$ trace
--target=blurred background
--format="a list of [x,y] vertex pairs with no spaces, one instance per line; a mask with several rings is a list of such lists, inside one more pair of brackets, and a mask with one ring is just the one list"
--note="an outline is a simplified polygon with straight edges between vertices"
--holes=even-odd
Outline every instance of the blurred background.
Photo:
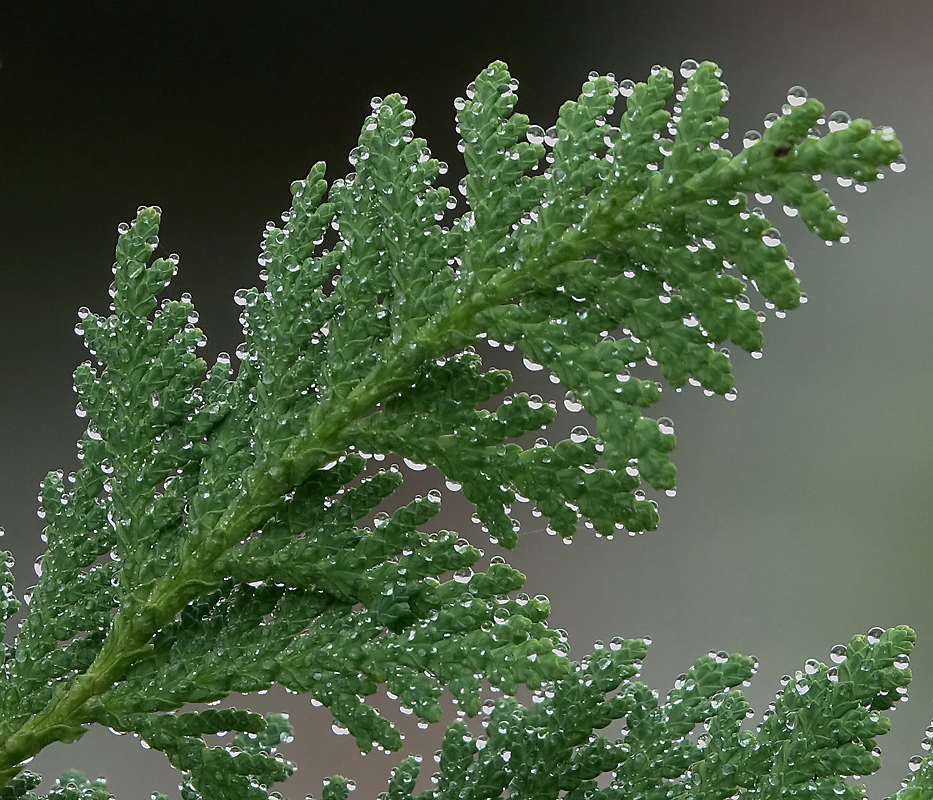
[[[876,798],[896,791],[933,715],[933,616],[931,612],[933,422],[929,414],[933,281],[930,265],[933,5],[922,1],[815,3],[792,1],[436,3],[164,2],[4,3],[0,8],[0,330],[3,346],[0,412],[0,524],[15,558],[18,595],[36,582],[33,561],[43,551],[35,494],[49,469],[77,470],[75,443],[87,423],[75,417],[72,371],[88,355],[73,330],[79,305],[106,315],[116,228],[143,204],[163,207],[160,254],[179,253],[180,271],[164,297],[191,292],[209,343],[200,352],[209,363],[242,340],[234,291],[259,284],[257,258],[263,226],[290,206],[289,184],[324,159],[329,182],[352,170],[346,159],[374,97],[400,91],[418,117],[414,130],[451,169],[441,180],[452,189],[464,174],[452,102],[490,61],[501,58],[520,82],[518,109],[546,128],[554,123],[561,102],[576,97],[591,70],[641,82],[656,63],[675,71],[686,58],[716,61],[730,90],[731,149],[770,112],[780,112],[789,88],[800,83],[827,108],[893,126],[904,146],[908,168],[860,191],[823,180],[839,208],[848,213],[851,243],[827,246],[775,203],[759,203],[782,234],[810,302],[780,319],[768,311],[763,358],[759,362],[732,345],[738,398],[707,397],[699,387],[669,390],[649,414],[672,417],[677,435],[678,488],[674,499],[659,494],[661,527],[648,535],[599,538],[583,526],[568,547],[519,503],[512,510],[526,528],[509,561],[527,575],[526,592],[550,597],[552,627],[566,628],[576,659],[614,636],[652,636],[643,679],[665,695],[678,674],[711,649],[756,655],[762,666],[747,694],[759,722],[782,677],[869,627],[909,624],[918,632],[910,700],[892,711],[893,731],[881,739],[885,768],[864,782]],[[336,772],[357,780],[356,797],[375,797],[403,754],[359,753],[350,737],[333,735],[329,712],[281,691],[241,701],[258,712],[289,710],[297,738],[282,750],[300,769],[281,789],[289,797],[320,796],[322,778]],[[160,753],[144,751],[137,740],[94,729],[77,744],[50,746],[29,767],[47,776],[41,792],[67,767],[106,777],[120,800],[147,798],[156,789],[178,798],[178,776]],[[521,356],[478,346],[488,365],[513,369],[515,391],[537,392],[561,406],[550,442],[593,420],[563,410],[563,390],[522,367]],[[486,552],[479,570],[499,551],[470,520],[472,506],[445,489],[445,507],[429,529],[454,528]],[[427,789],[443,725],[423,731],[385,699],[382,704],[407,734],[406,751],[425,755],[419,787]],[[437,471],[406,472],[403,501],[444,483]]]

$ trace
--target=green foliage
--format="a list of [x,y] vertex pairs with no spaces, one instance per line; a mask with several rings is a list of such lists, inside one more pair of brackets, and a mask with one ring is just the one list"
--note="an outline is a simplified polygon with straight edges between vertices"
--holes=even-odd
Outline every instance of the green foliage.
[[[141,207],[132,223],[120,225],[109,316],[78,312],[90,360],[74,371],[79,415],[89,417],[77,473],[49,472],[40,493],[48,547],[15,644],[3,646],[0,709],[0,800],[30,798],[40,779],[22,766],[49,743],[77,741],[93,723],[137,734],[182,772],[184,800],[262,800],[296,769],[276,751],[292,734],[287,718],[224,707],[179,713],[185,703],[210,703],[277,684],[312,697],[361,748],[401,749],[402,737],[365,699],[383,686],[424,723],[441,719],[440,692],[449,687],[464,714],[488,716],[482,737],[458,720],[446,732],[435,785],[418,800],[521,798],[858,798],[863,791],[844,780],[879,768],[874,739],[890,727],[882,712],[906,691],[914,632],[905,626],[856,636],[830,667],[811,660],[780,693],[756,734],[740,727],[750,712],[740,689],[757,668],[753,658],[711,652],[680,677],[666,699],[636,680],[648,643],[618,638],[580,662],[569,660],[564,633],[547,628],[548,600],[519,594],[525,577],[495,556],[484,573],[473,570],[483,553],[451,531],[422,532],[441,505],[439,490],[359,525],[403,484],[399,469],[366,471],[373,454],[397,454],[415,465],[434,465],[471,501],[492,542],[514,549],[519,531],[508,510],[516,498],[534,501],[554,531],[569,539],[583,516],[602,535],[655,529],[658,509],[638,487],[673,488],[673,433],[643,413],[661,397],[661,383],[631,376],[639,361],[657,366],[673,388],[693,380],[708,391],[735,397],[726,339],[753,353],[763,346],[759,318],[743,294],[749,282],[774,307],[792,309],[801,301],[797,279],[776,228],[746,207],[748,192],[775,194],[826,241],[844,237],[843,220],[815,178],[823,171],[866,182],[901,157],[893,132],[861,120],[838,122],[824,134],[821,103],[795,95],[762,135],[734,155],[719,144],[729,124],[719,113],[729,94],[714,63],[684,62],[673,114],[665,108],[675,89],[673,73],[658,67],[639,85],[593,74],[547,132],[514,111],[517,82],[494,61],[455,103],[467,174],[459,186],[470,207],[448,228],[438,224],[456,203],[436,178],[446,170],[411,130],[415,117],[398,94],[376,103],[349,158],[357,171],[327,187],[322,162],[291,186],[293,202],[281,228],[268,224],[260,258],[264,288],[237,291],[245,336],[235,377],[226,353],[210,368],[194,351],[205,339],[190,299],[156,301],[177,270],[177,257],[148,261],[158,242],[160,209]],[[595,436],[579,427],[568,440],[525,448],[514,441],[553,422],[556,405],[522,392],[481,410],[512,383],[509,371],[484,368],[472,345],[483,337],[521,351],[530,365],[549,369],[598,424]],[[58,800],[111,797],[103,783],[70,771],[46,797]],[[421,759],[412,756],[392,774],[387,799],[411,798]],[[933,797],[933,766],[916,762],[902,800]],[[18,610],[7,553],[0,610],[4,622]],[[323,800],[345,800],[353,784],[336,776],[324,786]],[[228,747],[207,746],[205,735],[236,732]],[[511,698],[522,684],[536,693],[527,708]],[[615,741],[594,733],[617,721],[624,726]],[[496,704],[483,698],[484,680],[505,694]],[[620,96],[627,98],[617,127],[607,122]],[[321,248],[333,228],[337,244]]]

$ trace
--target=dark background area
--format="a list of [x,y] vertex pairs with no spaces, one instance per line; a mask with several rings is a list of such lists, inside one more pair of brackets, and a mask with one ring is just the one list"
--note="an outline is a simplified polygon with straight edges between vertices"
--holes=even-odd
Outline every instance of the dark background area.
[[[233,293],[259,284],[256,260],[263,226],[290,206],[289,184],[324,159],[329,182],[344,175],[371,97],[401,92],[417,116],[415,131],[451,169],[441,180],[452,189],[465,173],[456,142],[453,100],[489,61],[503,59],[520,82],[518,110],[546,128],[593,70],[641,82],[656,63],[676,71],[685,58],[717,61],[732,95],[724,112],[732,121],[731,149],[784,103],[788,88],[799,83],[827,106],[894,127],[905,148],[907,170],[870,185],[865,194],[824,181],[839,207],[848,213],[851,244],[828,247],[773,203],[764,209],[783,236],[810,302],[780,321],[769,312],[761,362],[732,347],[739,398],[731,403],[692,387],[671,393],[648,413],[671,416],[677,429],[678,497],[662,498],[659,531],[609,541],[582,527],[571,547],[545,533],[526,505],[514,511],[528,525],[509,561],[528,575],[526,591],[550,596],[553,626],[567,629],[577,659],[600,637],[652,635],[643,677],[664,695],[677,675],[710,649],[755,654],[762,666],[747,694],[759,720],[785,675],[870,627],[910,623],[918,632],[911,700],[893,711],[893,732],[881,739],[886,768],[866,782],[873,797],[895,792],[933,714],[933,620],[931,616],[931,352],[930,212],[933,7],[927,2],[757,3],[717,0],[700,3],[266,3],[3,3],[0,10],[0,323],[4,357],[0,385],[0,524],[15,558],[18,595],[36,581],[32,562],[43,550],[34,497],[47,470],[77,468],[75,444],[86,422],[75,417],[72,371],[88,355],[73,329],[79,305],[106,315],[117,226],[145,203],[163,208],[160,255],[180,254],[180,271],[165,296],[191,292],[209,343],[200,353],[209,363],[242,340]],[[328,711],[274,691],[241,704],[265,712],[289,709],[297,740],[283,750],[300,771],[281,788],[286,797],[320,794],[320,779],[337,772],[357,780],[357,798],[376,795],[403,754],[359,754],[350,738],[334,736]],[[77,744],[51,746],[29,766],[52,779],[71,766],[107,778],[117,798],[133,800],[160,789],[177,798],[177,777],[160,753],[144,752],[137,740],[94,729]],[[513,368],[517,390],[562,399],[563,391],[522,367],[520,358],[481,346],[488,364]],[[423,731],[384,703],[407,734],[406,751],[425,755],[419,787],[426,787],[443,726]],[[432,529],[455,528],[493,555],[461,496],[444,494],[450,501]],[[444,482],[430,470],[408,474],[405,499]],[[586,415],[561,413],[551,440],[564,437]]]

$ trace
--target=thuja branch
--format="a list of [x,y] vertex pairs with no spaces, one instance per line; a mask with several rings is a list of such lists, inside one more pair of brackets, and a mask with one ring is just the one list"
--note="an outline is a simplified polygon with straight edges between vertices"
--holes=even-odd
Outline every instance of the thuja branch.
[[[534,793],[587,791],[598,770],[620,765],[620,792],[697,763],[692,782],[717,797],[760,780],[775,764],[730,750],[728,781],[685,744],[664,763],[662,740],[715,717],[720,752],[733,748],[740,693],[715,698],[751,673],[740,655],[696,664],[701,690],[662,710],[632,677],[643,654],[642,640],[617,640],[612,657],[581,666],[568,660],[564,636],[547,628],[548,600],[513,595],[525,578],[497,557],[485,572],[472,571],[482,553],[447,530],[428,535],[419,529],[439,509],[440,491],[355,526],[402,484],[398,470],[363,475],[371,454],[391,454],[440,469],[469,498],[492,542],[513,549],[519,530],[508,510],[517,497],[535,502],[555,532],[571,538],[582,516],[601,534],[655,529],[659,515],[638,487],[674,488],[671,429],[642,413],[660,398],[661,383],[630,375],[641,360],[658,366],[668,384],[680,388],[691,377],[708,391],[735,397],[730,358],[716,346],[728,340],[752,353],[762,347],[759,316],[743,293],[750,283],[772,307],[788,310],[800,303],[799,283],[778,232],[762,214],[747,211],[747,192],[775,194],[824,240],[843,239],[844,220],[816,179],[824,171],[867,183],[904,164],[893,130],[834,115],[826,133],[823,105],[795,90],[762,135],[751,131],[736,155],[723,146],[729,122],[718,114],[729,95],[716,64],[685,62],[673,112],[674,75],[658,67],[644,84],[593,74],[547,132],[514,110],[517,82],[494,61],[455,103],[467,175],[458,187],[470,207],[448,228],[437,225],[457,202],[436,179],[447,169],[411,131],[415,117],[398,94],[375,102],[350,158],[357,171],[327,187],[321,162],[292,187],[293,207],[265,231],[260,260],[265,288],[237,291],[245,337],[236,377],[224,352],[210,370],[193,352],[204,340],[191,299],[156,301],[177,270],[178,258],[149,260],[158,243],[159,209],[142,207],[119,231],[109,318],[81,309],[78,331],[93,357],[74,372],[79,414],[90,418],[69,490],[60,471],[48,473],[41,490],[49,547],[16,644],[5,648],[0,694],[0,783],[14,800],[36,785],[23,763],[53,741],[75,741],[94,723],[137,733],[184,773],[187,798],[261,797],[295,768],[274,756],[288,723],[229,708],[177,715],[179,707],[279,685],[317,698],[363,749],[401,747],[400,732],[363,701],[383,683],[425,723],[440,719],[439,694],[448,686],[466,714],[479,714],[483,679],[512,695],[519,685],[549,686],[559,730],[538,719],[541,746],[504,739],[486,753],[527,750],[523,763],[554,777],[570,759],[583,759],[553,785],[488,760],[467,766],[475,754],[455,725],[442,765],[442,784],[480,780],[484,792],[508,779]],[[491,413],[477,408],[511,385],[507,370],[484,371],[473,345],[483,337],[520,349],[528,362],[550,370],[598,425],[557,444],[524,448],[513,441],[554,421],[555,405],[520,392]],[[899,662],[911,649],[914,632],[900,627],[853,646],[872,677],[856,676],[834,708],[863,745],[868,734],[844,716],[910,680]],[[587,736],[627,714],[631,741],[604,750]],[[204,735],[234,729],[248,759],[205,745]],[[414,785],[410,764],[390,788],[400,797]],[[17,610],[7,567],[4,621]],[[347,785],[336,781],[325,793],[329,800],[345,798]],[[627,98],[617,127],[609,123],[619,97]],[[647,761],[625,761],[640,748]]]

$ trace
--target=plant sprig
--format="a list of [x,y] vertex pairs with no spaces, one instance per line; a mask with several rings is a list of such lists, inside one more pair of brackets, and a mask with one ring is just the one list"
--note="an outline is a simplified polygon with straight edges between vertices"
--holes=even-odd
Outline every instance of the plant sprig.
[[[547,132],[515,110],[517,83],[497,60],[455,102],[467,175],[459,187],[469,207],[449,228],[440,225],[454,198],[437,180],[443,167],[412,129],[416,117],[397,93],[375,103],[349,159],[357,170],[328,187],[323,162],[291,186],[292,208],[262,236],[262,288],[237,291],[245,337],[235,375],[225,352],[211,368],[194,353],[205,340],[189,297],[157,302],[177,270],[178,257],[155,259],[161,210],[143,206],[119,231],[109,317],[81,308],[79,328],[91,357],[74,372],[79,415],[88,417],[77,473],[49,472],[40,494],[48,548],[16,642],[5,646],[0,708],[0,800],[28,797],[39,781],[22,766],[49,743],[77,741],[93,722],[136,733],[184,773],[183,798],[261,798],[296,769],[276,752],[292,731],[285,717],[228,709],[176,713],[185,703],[215,703],[233,692],[261,691],[277,683],[329,707],[337,731],[351,734],[360,748],[401,749],[402,735],[364,700],[383,684],[425,724],[440,720],[439,694],[447,686],[466,715],[482,712],[484,680],[511,696],[523,684],[538,692],[529,709],[506,697],[490,711],[488,739],[472,738],[461,721],[448,728],[436,789],[418,797],[608,797],[683,798],[858,796],[841,778],[877,769],[872,737],[887,730],[880,711],[908,684],[913,631],[904,627],[853,640],[839,668],[813,664],[780,698],[756,737],[738,726],[749,710],[737,686],[754,671],[746,656],[705,656],[683,677],[663,705],[636,677],[646,642],[618,639],[581,663],[570,661],[564,635],[547,627],[548,601],[519,594],[525,577],[496,556],[485,572],[473,571],[483,552],[451,532],[419,529],[440,510],[439,490],[358,526],[403,484],[398,469],[366,473],[371,455],[391,453],[441,470],[464,493],[493,542],[514,549],[520,525],[508,516],[515,499],[533,500],[552,530],[570,539],[582,516],[602,535],[656,529],[658,509],[639,488],[674,489],[673,432],[643,413],[661,397],[662,383],[631,376],[639,361],[659,366],[665,382],[679,389],[690,377],[709,392],[735,397],[727,340],[753,353],[763,346],[759,316],[743,293],[749,284],[779,310],[799,305],[799,282],[775,227],[746,206],[748,192],[776,193],[819,237],[833,242],[845,236],[844,219],[815,179],[820,171],[869,182],[902,157],[894,132],[857,119],[822,134],[823,105],[797,94],[762,135],[733,155],[720,143],[729,125],[720,112],[729,95],[715,63],[687,61],[673,111],[674,75],[659,66],[639,85],[593,73]],[[551,371],[598,425],[557,443],[523,447],[513,441],[554,421],[555,405],[520,392],[491,411],[477,409],[511,386],[509,371],[485,368],[473,346],[483,337],[521,350],[528,362]],[[105,798],[106,786],[70,772],[49,798]],[[418,765],[410,758],[394,773],[388,796],[410,797]],[[926,761],[905,790],[905,798],[933,793]],[[7,563],[0,609],[6,621],[18,608]],[[628,727],[614,744],[592,732],[622,718]],[[349,783],[336,778],[324,789],[325,800],[346,800]],[[238,731],[230,749],[206,746],[204,735]],[[609,122],[620,96],[627,99],[617,127]],[[701,723],[708,729],[696,743],[684,737]],[[597,791],[596,778],[609,770],[614,782]]]

